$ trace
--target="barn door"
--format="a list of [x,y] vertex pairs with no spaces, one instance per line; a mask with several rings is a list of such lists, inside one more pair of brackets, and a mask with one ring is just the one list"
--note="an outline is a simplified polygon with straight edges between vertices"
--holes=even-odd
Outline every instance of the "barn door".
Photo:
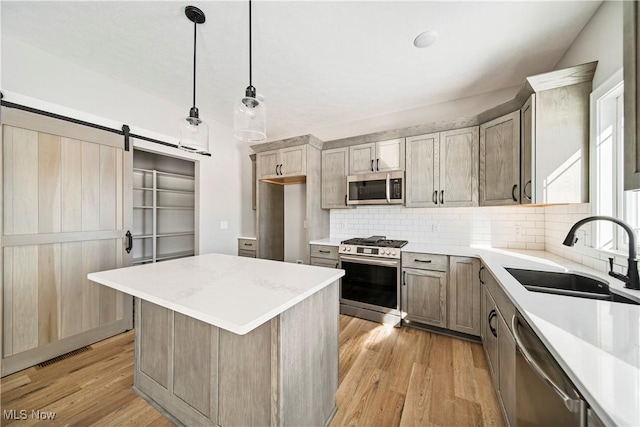
[[123,136],[116,134],[14,109],[2,109],[1,177],[2,181],[2,251],[0,279],[2,283],[2,376],[8,374],[132,328],[132,297],[86,280],[87,273],[131,265],[131,256],[125,250],[127,243],[126,232],[131,228],[132,216],[131,197],[132,152],[123,150]]

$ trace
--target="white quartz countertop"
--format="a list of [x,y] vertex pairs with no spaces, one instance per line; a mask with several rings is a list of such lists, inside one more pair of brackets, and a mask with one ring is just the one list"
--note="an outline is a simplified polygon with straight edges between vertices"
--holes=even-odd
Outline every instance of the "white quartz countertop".
[[346,240],[342,238],[324,238],[326,239],[321,239],[310,241],[310,244],[315,245],[335,246],[339,246],[342,240]]
[[640,306],[629,304],[531,292],[526,290],[504,267],[510,267],[557,271],[573,271],[595,276],[608,282],[612,291],[640,302],[640,292],[624,288],[623,283],[605,274],[544,251],[524,251],[491,248],[408,244],[401,251],[478,257],[497,280],[525,319],[530,324],[589,404],[607,425],[640,426]]
[[344,275],[344,270],[219,254],[209,254],[88,274],[88,279],[240,335],[244,335],[337,280]]

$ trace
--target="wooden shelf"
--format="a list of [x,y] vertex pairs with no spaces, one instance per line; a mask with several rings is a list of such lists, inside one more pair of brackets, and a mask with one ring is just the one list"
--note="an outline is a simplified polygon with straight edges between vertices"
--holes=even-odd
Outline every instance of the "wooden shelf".
[[143,187],[133,187],[133,190],[151,191],[153,191],[153,188]]
[[153,206],[135,206],[132,208],[137,209],[153,209]]
[[158,206],[155,208],[160,209],[179,210],[193,210],[196,208],[192,207],[174,206]]
[[175,233],[166,233],[158,234],[155,236],[159,238],[168,237],[189,236],[192,236],[196,234],[193,232],[177,232]]
[[159,188],[155,190],[158,192],[163,192],[180,194],[193,195],[194,195],[194,191],[179,190],[163,189]]
[[176,252],[163,254],[156,257],[157,261],[173,259],[191,256],[194,256],[194,251],[179,251],[181,252]]

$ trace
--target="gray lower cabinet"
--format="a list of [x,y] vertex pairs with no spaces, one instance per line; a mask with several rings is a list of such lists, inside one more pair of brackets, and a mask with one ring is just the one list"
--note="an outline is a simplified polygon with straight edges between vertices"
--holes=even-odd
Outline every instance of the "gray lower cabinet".
[[515,397],[516,385],[515,383],[516,379],[515,365],[516,361],[516,346],[515,341],[505,320],[500,313],[497,317],[498,333],[498,340],[499,390],[499,395],[502,402],[503,409],[510,426],[516,426],[516,401]]
[[325,425],[336,409],[334,397],[338,386],[339,285],[337,281],[244,335],[238,335],[146,301],[136,298],[136,320],[134,388],[163,408],[183,425],[214,426],[267,426]]
[[435,271],[410,268],[403,268],[403,275],[402,298],[402,305],[404,313],[404,320],[411,321],[446,328],[447,324],[447,273],[443,271]]
[[257,258],[257,239],[252,239],[238,238],[238,256]]
[[310,265],[332,268],[338,268],[339,263],[338,246],[318,245],[310,245]]
[[480,130],[479,203],[482,206],[519,204],[520,190],[520,111],[519,110],[480,125]]
[[480,261],[475,258],[450,256],[449,273],[448,315],[449,319],[448,328],[452,330],[477,336],[480,336],[480,286],[479,277]]
[[322,151],[321,175],[322,185],[322,196],[321,203],[323,209],[342,208],[347,208],[346,200],[347,196],[347,176],[349,172],[349,147],[333,149]]
[[507,425],[516,426],[516,344],[510,328],[510,323],[515,312],[515,308],[498,285],[497,281],[488,271],[484,270],[481,275],[482,283],[482,306],[481,310],[482,316],[481,335],[484,349],[486,353],[493,381]]

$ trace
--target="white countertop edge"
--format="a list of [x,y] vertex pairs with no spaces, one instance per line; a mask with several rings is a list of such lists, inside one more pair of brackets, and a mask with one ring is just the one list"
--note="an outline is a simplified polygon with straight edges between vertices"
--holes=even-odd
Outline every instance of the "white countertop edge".
[[328,279],[309,289],[259,317],[246,324],[239,325],[228,322],[214,316],[206,315],[202,313],[172,302],[167,301],[144,292],[133,290],[127,286],[123,286],[108,280],[96,278],[94,273],[87,274],[87,279],[150,302],[160,306],[177,312],[239,335],[245,335],[270,320],[339,279],[345,274],[343,270],[336,270],[335,275]]
[[239,236],[238,239],[249,240],[257,240],[257,237],[253,236],[252,237],[248,236]]
[[340,238],[325,238],[323,239],[319,239],[310,241],[309,244],[314,245],[335,246],[336,247],[340,245],[341,241],[346,239]]

